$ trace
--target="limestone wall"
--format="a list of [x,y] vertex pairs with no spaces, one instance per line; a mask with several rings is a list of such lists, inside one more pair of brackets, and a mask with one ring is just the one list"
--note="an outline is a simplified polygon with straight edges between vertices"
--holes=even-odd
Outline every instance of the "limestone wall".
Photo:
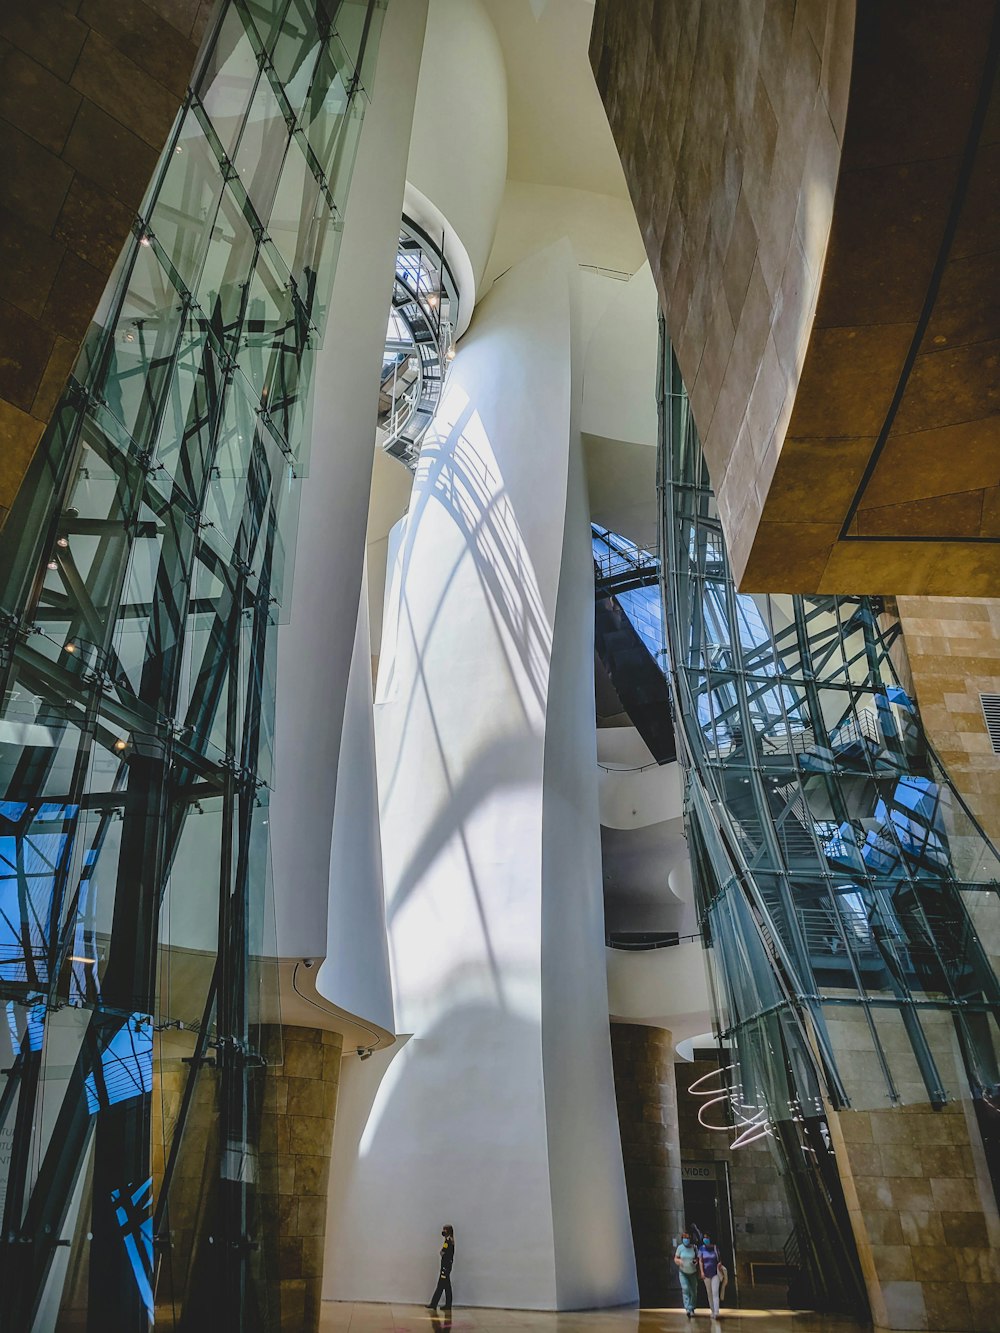
[[275,1148],[274,1160],[261,1162],[260,1192],[265,1234],[277,1236],[276,1274],[280,1300],[281,1329],[307,1333],[319,1327],[330,1162],[342,1058],[342,1036],[338,1033],[310,1028],[284,1026],[281,1031],[283,1063],[269,1067],[261,1136],[262,1145]]
[[640,1303],[647,1307],[679,1303],[679,1285],[672,1260],[674,1241],[684,1223],[673,1043],[669,1030],[637,1024],[612,1023],[611,1033],[617,1103],[636,1264]]
[[994,844],[1000,843],[1000,756],[993,752],[979,699],[980,693],[1000,693],[1000,601],[988,598],[933,598],[899,597],[897,603],[912,682],[927,735],[973,813]]
[[597,0],[590,56],[622,161],[662,305],[710,470],[735,568],[742,569],[784,435],[811,330],[833,209],[850,80],[854,0],[794,4],[779,0],[732,6],[709,0]]

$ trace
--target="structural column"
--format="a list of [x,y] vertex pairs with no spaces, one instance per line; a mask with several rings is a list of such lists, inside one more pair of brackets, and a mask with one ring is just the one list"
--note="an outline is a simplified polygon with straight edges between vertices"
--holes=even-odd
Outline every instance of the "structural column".
[[280,1301],[281,1329],[312,1333],[319,1327],[330,1162],[342,1058],[341,1034],[313,1028],[282,1026],[280,1037],[282,1063],[268,1068],[261,1140],[263,1147],[274,1150],[274,1159],[261,1163],[260,1200],[265,1222],[264,1234],[275,1239],[277,1249],[265,1258],[274,1265]]
[[666,1029],[631,1023],[611,1023],[611,1033],[618,1112],[636,1262],[639,1297],[643,1306],[660,1306],[677,1303],[679,1285],[672,1259],[675,1241],[684,1225],[677,1098],[672,1034]]
[[435,426],[425,441],[408,515],[394,536],[375,708],[386,908],[398,1032],[412,1035],[389,1064],[361,1132],[355,1166],[337,1206],[327,1291],[342,1299],[428,1300],[442,1223],[456,1227],[455,1301],[460,1304],[569,1309],[634,1300],[634,1272],[608,1041],[592,682],[593,584],[573,371],[575,262],[565,242],[513,267],[481,304],[456,361]]

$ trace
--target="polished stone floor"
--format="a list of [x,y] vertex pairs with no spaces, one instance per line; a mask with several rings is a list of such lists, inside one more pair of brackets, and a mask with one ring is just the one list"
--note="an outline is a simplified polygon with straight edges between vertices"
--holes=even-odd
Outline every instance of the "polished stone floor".
[[707,1308],[700,1309],[693,1320],[688,1320],[682,1310],[630,1309],[558,1313],[477,1308],[464,1309],[456,1306],[451,1316],[434,1315],[420,1306],[327,1302],[323,1306],[320,1333],[449,1333],[519,1333],[523,1330],[546,1330],[550,1333],[672,1333],[684,1329],[702,1329],[707,1333],[858,1333],[863,1327],[846,1318],[778,1309],[723,1309],[719,1322],[712,1321]]

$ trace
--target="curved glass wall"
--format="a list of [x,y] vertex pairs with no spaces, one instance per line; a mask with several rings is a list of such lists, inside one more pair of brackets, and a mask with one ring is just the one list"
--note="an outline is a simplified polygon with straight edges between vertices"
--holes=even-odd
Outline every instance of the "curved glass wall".
[[438,408],[449,363],[454,355],[453,333],[458,304],[458,291],[442,250],[418,224],[404,217],[400,232],[391,305],[382,367],[377,424],[379,444],[413,471],[419,456],[420,444]]
[[0,537],[0,610],[3,701],[0,717],[0,1053],[0,1328],[11,1333],[68,1328],[138,1330],[158,1326],[260,1330],[278,1328],[276,1143],[263,1074],[278,1030],[267,833],[274,697],[275,629],[285,595],[290,520],[294,518],[312,365],[329,302],[342,216],[374,62],[382,9],[374,0],[231,0],[221,6],[184,105],[77,365]]
[[817,1294],[829,1305],[863,1306],[863,1289],[830,1142],[828,1111],[972,1102],[996,1183],[1000,991],[996,970],[1000,924],[1000,863],[928,745],[907,679],[899,628],[891,603],[873,598],[739,594],[735,589],[708,473],[675,358],[663,337],[661,398],[664,588],[679,749],[686,769],[689,839],[720,1024],[720,1039],[732,1062],[727,1079],[736,1141],[766,1135],[776,1146],[801,1226],[797,1240]]

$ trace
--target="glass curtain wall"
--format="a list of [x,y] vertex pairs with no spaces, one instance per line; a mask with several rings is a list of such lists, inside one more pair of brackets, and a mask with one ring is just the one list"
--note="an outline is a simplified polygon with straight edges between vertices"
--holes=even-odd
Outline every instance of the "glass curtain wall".
[[890,602],[864,597],[750,595],[735,590],[708,473],[675,358],[661,328],[661,465],[663,579],[679,749],[686,770],[688,833],[723,1045],[734,1145],[765,1135],[775,1147],[801,1228],[795,1241],[821,1302],[863,1308],[865,1298],[829,1136],[827,1110],[874,1109],[972,1099],[996,1185],[1000,991],[996,969],[1000,947],[999,861],[929,747],[907,679],[899,627]]
[[382,22],[379,0],[230,0],[220,6],[187,96],[76,367],[0,538],[0,784],[0,1210],[0,1328],[11,1333],[57,1329],[143,1330],[150,1326],[252,1330],[278,1328],[272,1213],[277,1144],[266,1141],[265,1065],[277,1058],[278,1011],[267,831],[274,700],[275,629],[286,597],[297,493],[304,470],[310,379],[327,312],[344,208]]

